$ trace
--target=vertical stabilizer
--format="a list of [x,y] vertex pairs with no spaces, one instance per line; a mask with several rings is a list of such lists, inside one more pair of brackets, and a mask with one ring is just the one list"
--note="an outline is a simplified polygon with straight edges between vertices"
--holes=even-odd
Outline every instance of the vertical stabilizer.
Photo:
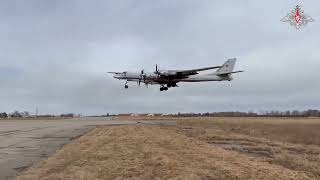
[[236,60],[236,58],[231,58],[233,59],[228,59],[222,66],[222,67],[217,70],[216,73],[218,75],[220,75],[229,74],[233,72]]

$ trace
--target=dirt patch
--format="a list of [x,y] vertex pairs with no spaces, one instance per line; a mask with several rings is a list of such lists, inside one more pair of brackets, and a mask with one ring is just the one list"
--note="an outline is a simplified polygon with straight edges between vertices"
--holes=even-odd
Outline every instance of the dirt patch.
[[67,145],[61,150],[47,160],[39,164],[17,177],[18,180],[33,179],[308,179],[313,177],[301,171],[291,170],[275,164],[270,164],[237,152],[230,151],[215,147],[197,138],[189,137],[181,133],[180,129],[175,127],[154,125],[148,125],[138,124],[138,125],[106,127],[96,129]]

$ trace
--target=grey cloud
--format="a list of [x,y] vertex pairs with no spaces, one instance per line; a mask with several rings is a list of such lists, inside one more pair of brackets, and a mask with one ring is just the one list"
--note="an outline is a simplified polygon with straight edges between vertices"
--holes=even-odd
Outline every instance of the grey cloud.
[[[320,27],[317,21],[298,31],[279,21],[294,5],[291,1],[249,1],[243,2],[223,1],[142,1],[1,1],[0,6],[0,40],[0,79],[3,85],[0,89],[0,111],[11,111],[15,109],[33,111],[37,107],[44,113],[53,113],[72,112],[90,114],[112,112],[198,112],[232,110],[288,109],[320,108],[319,99],[320,84],[316,82],[319,77],[320,58],[318,43],[320,39],[317,31]],[[182,69],[222,64],[229,57],[238,57],[237,68],[247,72],[234,75],[234,82],[181,84],[179,88],[171,89],[165,93],[160,93],[157,86],[147,88],[137,87],[133,82],[128,92],[123,89],[123,82],[112,79],[106,72],[128,70],[139,71],[143,68],[147,71],[153,71],[155,63],[164,69]],[[304,1],[304,9],[317,20],[319,2],[312,0]]]

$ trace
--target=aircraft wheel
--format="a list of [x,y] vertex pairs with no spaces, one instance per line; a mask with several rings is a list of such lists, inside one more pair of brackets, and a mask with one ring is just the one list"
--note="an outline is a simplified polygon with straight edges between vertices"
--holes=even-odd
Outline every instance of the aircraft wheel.
[[160,91],[163,91],[164,90],[163,87],[160,87]]
[[168,89],[168,87],[164,87],[163,90],[167,91]]
[[128,89],[128,85],[125,85],[125,89]]

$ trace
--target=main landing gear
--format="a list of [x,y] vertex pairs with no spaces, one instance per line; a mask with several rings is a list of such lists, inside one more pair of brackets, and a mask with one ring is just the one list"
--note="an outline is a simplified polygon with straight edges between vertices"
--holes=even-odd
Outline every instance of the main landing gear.
[[177,87],[177,84],[175,83],[168,83],[167,86],[169,88],[173,87]]
[[160,87],[160,91],[167,91],[168,89],[168,87],[162,86]]
[[172,82],[171,82],[165,85],[168,85],[166,86],[164,85],[166,84],[162,85],[161,84],[160,91],[166,91],[170,88],[174,87],[178,87],[176,83]]

